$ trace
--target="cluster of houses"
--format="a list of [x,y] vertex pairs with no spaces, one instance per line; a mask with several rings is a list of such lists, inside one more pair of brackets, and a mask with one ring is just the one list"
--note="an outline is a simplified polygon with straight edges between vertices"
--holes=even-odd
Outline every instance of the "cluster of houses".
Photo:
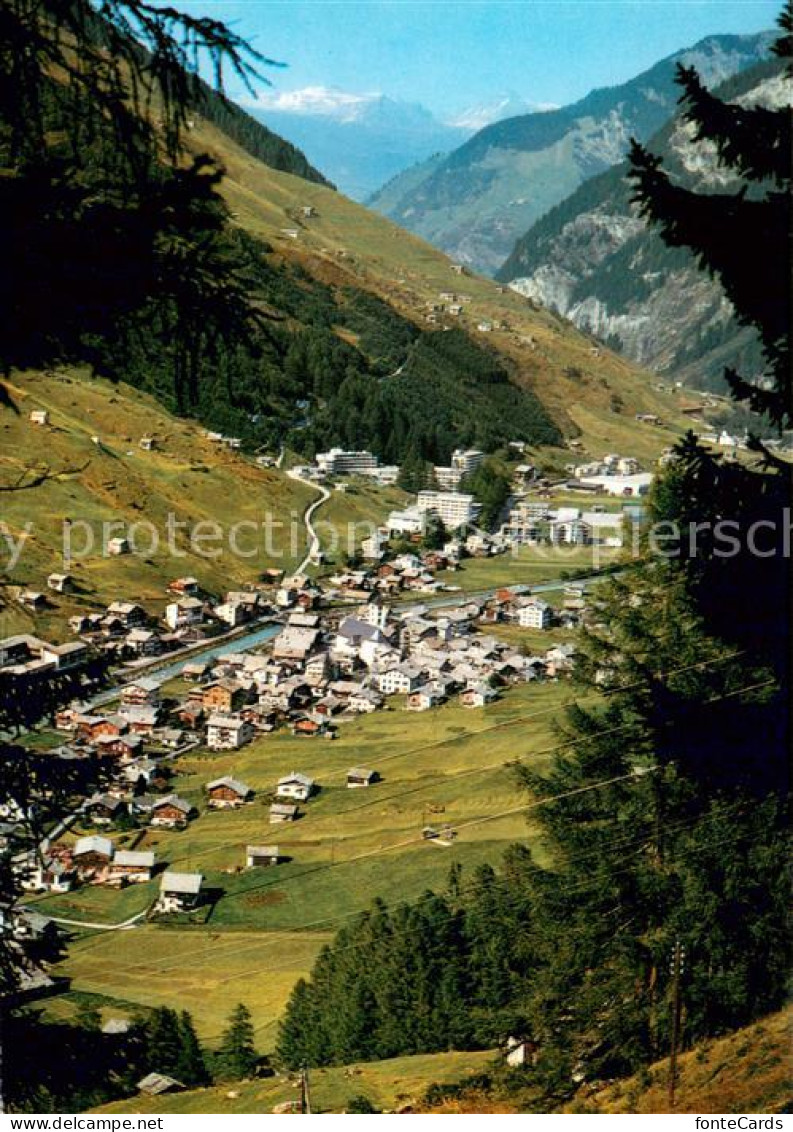
[[603,493],[620,497],[643,496],[649,492],[653,479],[653,473],[642,471],[639,461],[634,456],[622,456],[614,453],[605,455],[602,459],[567,466],[566,470],[572,477],[572,482],[566,485],[580,491],[588,491],[594,493]]
[[150,617],[142,605],[133,601],[119,600],[110,603],[103,612],[77,614],[68,620],[72,631],[98,651],[110,654],[114,660],[131,660],[156,656],[191,645],[221,630],[230,630],[272,614],[273,606],[266,588],[228,591],[219,602],[203,592],[196,578],[186,577],[174,580],[169,587],[169,595],[160,619]]

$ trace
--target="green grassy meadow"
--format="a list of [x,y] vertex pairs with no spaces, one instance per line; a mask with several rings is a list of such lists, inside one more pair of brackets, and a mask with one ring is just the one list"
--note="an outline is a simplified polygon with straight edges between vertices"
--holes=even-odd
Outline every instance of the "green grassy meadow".
[[[309,970],[319,949],[348,918],[369,907],[376,895],[390,902],[417,897],[429,887],[444,888],[452,862],[463,865],[464,875],[483,862],[497,863],[507,845],[533,836],[509,763],[520,758],[542,768],[555,741],[552,721],[572,695],[567,684],[515,686],[485,709],[464,709],[455,702],[425,713],[408,713],[397,696],[390,710],[340,723],[338,739],[302,739],[279,731],[235,753],[192,752],[176,763],[175,789],[200,807],[200,815],[184,832],[145,831],[135,848],[155,850],[159,861],[178,871],[201,871],[210,903],[199,915],[170,918],[119,932],[87,932],[74,940],[56,971],[71,978],[74,992],[91,992],[134,1005],[164,1004],[189,1008],[205,1041],[216,1041],[231,1006],[240,999],[249,1005],[263,1050],[272,1047],[277,1019],[296,979]],[[40,911],[67,918],[118,924],[154,899],[157,881],[119,892],[91,887],[34,901]],[[295,823],[272,827],[268,822],[269,794],[279,776],[296,769],[315,777],[320,792],[301,808],[305,816]],[[225,773],[240,777],[257,792],[253,801],[238,811],[207,812],[202,791],[206,782]],[[271,869],[244,869],[245,845],[276,843],[285,862]],[[383,779],[365,790],[346,788],[346,771],[356,764],[377,769]],[[422,826],[448,824],[458,832],[450,847],[421,840]]]
[[475,593],[494,588],[538,584],[562,579],[565,574],[581,571],[593,572],[618,560],[622,553],[622,549],[585,546],[554,546],[543,544],[536,546],[522,546],[514,553],[509,552],[498,556],[465,559],[458,570],[439,572],[436,577],[448,585],[459,587],[465,593]]
[[[464,1081],[466,1077],[485,1071],[494,1059],[494,1051],[453,1052],[397,1058],[348,1066],[313,1070],[310,1080],[313,1113],[341,1112],[352,1097],[363,1094],[379,1109],[388,1111],[421,1099],[430,1083],[436,1081]],[[238,1082],[231,1086],[219,1086],[153,1098],[142,1096],[106,1105],[95,1111],[103,1113],[147,1114],[168,1113],[269,1113],[275,1105],[299,1099],[297,1080],[286,1077],[276,1077],[257,1081]]]

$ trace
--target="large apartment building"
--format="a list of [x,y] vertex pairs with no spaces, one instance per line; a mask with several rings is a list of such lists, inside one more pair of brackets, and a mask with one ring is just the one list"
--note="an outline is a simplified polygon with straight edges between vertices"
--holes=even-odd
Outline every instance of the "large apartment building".
[[457,448],[452,454],[450,466],[434,466],[435,477],[441,490],[446,491],[453,491],[457,489],[463,477],[471,473],[481,464],[485,457],[482,451],[475,449],[462,450]]
[[417,509],[421,512],[435,512],[447,528],[456,529],[474,521],[479,512],[480,508],[472,495],[463,493],[425,490],[418,493],[416,504]]
[[321,472],[327,475],[343,475],[348,474],[371,475],[375,473],[379,466],[379,459],[369,451],[349,451],[338,448],[333,448],[327,452],[317,454],[316,459],[317,466]]

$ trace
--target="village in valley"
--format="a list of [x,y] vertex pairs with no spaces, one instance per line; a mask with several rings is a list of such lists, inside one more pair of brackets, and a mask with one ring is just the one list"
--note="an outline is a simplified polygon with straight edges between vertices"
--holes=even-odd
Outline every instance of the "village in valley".
[[[35,959],[46,939],[93,922],[96,907],[113,927],[130,911],[128,927],[167,920],[208,923],[224,890],[190,847],[180,848],[192,827],[227,828],[222,873],[231,877],[252,875],[264,868],[302,865],[299,845],[328,789],[378,794],[393,778],[380,764],[400,755],[400,744],[378,720],[404,719],[396,728],[406,749],[419,737],[415,716],[478,712],[498,731],[501,705],[559,702],[575,664],[574,630],[590,616],[588,600],[598,572],[580,552],[599,549],[598,565],[615,565],[629,524],[653,477],[631,458],[615,456],[567,468],[566,478],[543,476],[515,444],[512,491],[493,532],[477,526],[479,506],[460,486],[486,457],[478,450],[456,450],[449,467],[435,467],[432,487],[418,492],[413,502],[390,512],[351,555],[333,564],[316,538],[298,575],[266,569],[259,584],[213,596],[192,575],[172,579],[158,613],[128,599],[68,618],[72,640],[56,645],[27,632],[0,641],[0,680],[34,682],[43,702],[53,681],[74,690],[73,700],[18,736],[40,761],[57,760],[74,772],[74,794],[55,803],[43,787],[26,800],[10,798],[4,803],[0,832],[19,878],[22,900],[9,911],[20,953],[30,952],[29,977],[32,987],[53,982]],[[353,492],[364,482],[392,485],[400,469],[384,468],[371,453],[333,450],[290,472],[330,494]],[[427,800],[406,829],[410,843],[457,850],[460,838],[452,788],[447,804]],[[22,590],[18,600],[31,611],[68,593],[73,579],[63,571],[49,575],[47,597]],[[367,759],[340,765],[345,738],[371,716]],[[18,847],[24,806],[40,810],[41,839],[34,849]],[[518,580],[522,555],[533,552],[537,587]],[[468,729],[438,723],[439,746]],[[244,815],[244,825],[219,826],[218,813]],[[315,752],[328,749],[333,768],[329,773]],[[283,760],[264,776],[269,750]],[[128,553],[123,537],[108,552]],[[565,548],[575,554],[566,570]],[[256,926],[269,927],[266,912]]]

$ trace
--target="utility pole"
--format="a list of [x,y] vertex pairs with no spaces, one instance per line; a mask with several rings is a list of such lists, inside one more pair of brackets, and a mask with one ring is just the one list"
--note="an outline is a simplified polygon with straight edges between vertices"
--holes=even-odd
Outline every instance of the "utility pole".
[[668,1101],[670,1111],[674,1109],[677,1072],[677,1059],[680,1034],[681,1010],[680,984],[681,976],[684,966],[685,953],[679,939],[675,939],[670,968],[672,979],[672,1023],[670,1061],[668,1088]]

